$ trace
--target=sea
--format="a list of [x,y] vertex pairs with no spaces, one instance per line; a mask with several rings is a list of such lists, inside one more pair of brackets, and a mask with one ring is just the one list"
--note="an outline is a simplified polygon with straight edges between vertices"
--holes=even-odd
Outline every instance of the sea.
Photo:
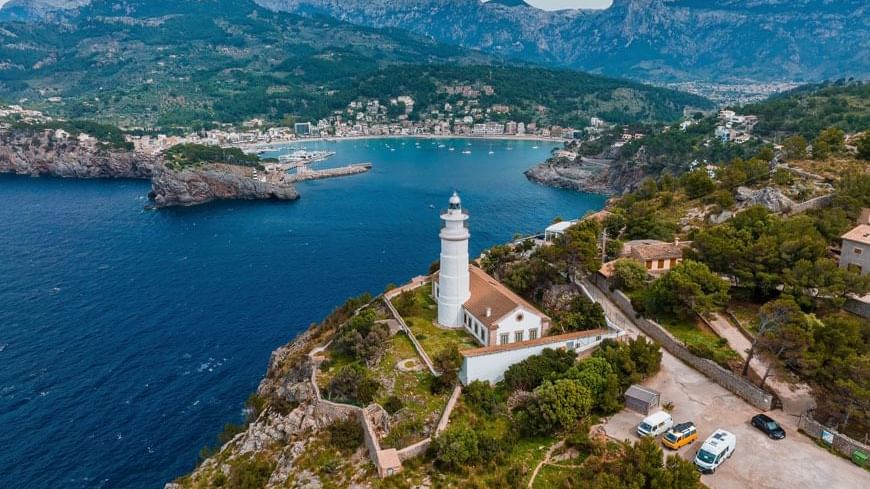
[[147,181],[77,180],[0,176],[0,488],[158,488],[195,468],[200,447],[213,444],[225,423],[242,421],[244,402],[265,373],[270,353],[348,298],[367,291],[373,294],[425,272],[439,254],[439,211],[456,190],[470,214],[471,254],[521,234],[540,232],[556,217],[573,218],[603,207],[602,196],[545,187],[528,181],[522,171],[546,158],[556,143],[525,141],[403,138],[304,142],[273,150],[267,157],[300,148],[336,152],[321,167],[371,161],[373,169],[366,174],[300,183],[301,199],[293,202],[220,202],[189,208],[147,210]]

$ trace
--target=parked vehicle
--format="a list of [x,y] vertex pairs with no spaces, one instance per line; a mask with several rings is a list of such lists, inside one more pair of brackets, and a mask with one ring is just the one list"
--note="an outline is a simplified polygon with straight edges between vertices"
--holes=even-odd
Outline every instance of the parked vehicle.
[[671,415],[668,413],[661,410],[646,417],[637,427],[637,434],[642,437],[655,437],[668,431],[673,425],[673,421]]
[[779,440],[785,438],[786,434],[784,429],[774,420],[765,414],[758,414],[751,419],[751,424],[766,434],[770,439]]
[[698,437],[697,430],[693,422],[689,421],[690,422],[681,423],[674,426],[666,433],[662,439],[662,444],[667,447],[676,450],[684,446],[692,443],[696,441]]
[[693,462],[702,473],[713,473],[723,462],[732,456],[736,448],[736,436],[729,432],[718,428],[703,444],[696,454]]

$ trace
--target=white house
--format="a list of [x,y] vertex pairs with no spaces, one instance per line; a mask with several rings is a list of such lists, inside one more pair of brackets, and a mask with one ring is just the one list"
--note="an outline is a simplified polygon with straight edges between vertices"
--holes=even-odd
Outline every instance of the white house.
[[[515,293],[478,267],[469,263],[468,246],[470,235],[468,228],[468,213],[462,207],[460,197],[454,192],[449,201],[448,209],[441,213],[442,226],[439,235],[441,240],[440,271],[432,276],[432,295],[437,304],[437,322],[440,327],[464,330],[480,344],[480,348],[461,351],[463,362],[458,376],[464,385],[476,380],[495,382],[502,380],[504,372],[512,365],[546,349],[567,349],[578,353],[592,348],[605,338],[616,338],[623,333],[608,323],[608,327],[594,330],[573,332],[556,336],[547,336],[550,328],[550,318],[533,305]],[[572,223],[561,223],[562,233]]]

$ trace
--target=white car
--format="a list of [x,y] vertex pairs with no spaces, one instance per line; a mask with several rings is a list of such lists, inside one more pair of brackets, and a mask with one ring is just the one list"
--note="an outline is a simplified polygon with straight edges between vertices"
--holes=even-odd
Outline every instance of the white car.
[[729,432],[718,428],[703,444],[696,454],[693,462],[702,473],[712,473],[726,460],[731,457],[736,448],[736,436]]
[[655,437],[668,431],[673,425],[673,420],[670,414],[664,411],[660,411],[647,416],[637,427],[637,434],[641,437]]

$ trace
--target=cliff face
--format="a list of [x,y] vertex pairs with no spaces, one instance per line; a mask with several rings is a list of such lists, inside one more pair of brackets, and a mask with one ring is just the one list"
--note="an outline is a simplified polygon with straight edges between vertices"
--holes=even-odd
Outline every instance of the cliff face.
[[52,176],[70,178],[122,178],[145,179],[150,178],[156,169],[163,166],[159,158],[139,154],[129,151],[109,150],[97,144],[84,144],[75,139],[59,138],[47,133],[30,134],[26,133],[5,134],[0,140],[0,173],[13,173],[21,175],[42,176]]
[[295,200],[300,196],[293,186],[289,185],[274,184],[253,179],[243,169],[226,165],[209,165],[202,168],[175,171],[163,168],[155,173],[152,179],[152,189],[149,195],[156,207],[189,206],[219,200]]
[[14,131],[0,134],[0,173],[10,173],[33,176],[50,176],[68,178],[151,179],[152,189],[149,195],[154,202],[155,207],[188,206],[219,200],[295,200],[300,196],[291,184],[275,184],[253,179],[250,168],[215,164],[175,171],[167,168],[162,157],[108,148],[94,141],[82,142],[75,138],[59,136],[55,131]]

